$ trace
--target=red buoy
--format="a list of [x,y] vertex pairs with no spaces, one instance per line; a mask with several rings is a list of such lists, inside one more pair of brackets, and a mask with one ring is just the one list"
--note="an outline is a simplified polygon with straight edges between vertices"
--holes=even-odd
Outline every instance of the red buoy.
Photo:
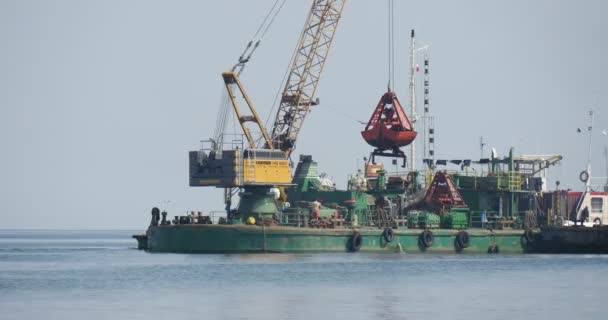
[[413,130],[413,126],[404,111],[395,93],[389,90],[382,96],[369,121],[365,128],[361,133],[365,141],[370,145],[377,148],[379,151],[391,149],[395,150],[401,147],[411,144],[417,136],[417,132]]

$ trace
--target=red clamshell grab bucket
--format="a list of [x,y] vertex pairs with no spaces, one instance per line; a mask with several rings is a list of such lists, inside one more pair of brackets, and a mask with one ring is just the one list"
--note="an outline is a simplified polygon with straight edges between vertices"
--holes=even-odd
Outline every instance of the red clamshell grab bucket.
[[417,133],[413,128],[394,92],[389,91],[382,96],[369,121],[365,128],[361,133],[365,141],[370,145],[382,150],[392,149],[410,145],[416,137]]

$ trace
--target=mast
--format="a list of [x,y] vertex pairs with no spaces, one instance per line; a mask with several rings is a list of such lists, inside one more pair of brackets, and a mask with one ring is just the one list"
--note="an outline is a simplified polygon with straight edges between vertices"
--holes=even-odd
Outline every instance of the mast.
[[589,114],[590,118],[590,122],[588,127],[589,137],[588,151],[587,168],[586,168],[588,179],[587,177],[586,186],[586,192],[589,192],[591,187],[591,163],[592,141],[592,132],[594,116],[594,111],[590,109]]
[[[410,60],[411,64],[410,69],[410,87],[409,85],[410,93],[410,104],[411,108],[410,113],[412,125],[414,127],[417,119],[415,101],[416,103],[415,92],[415,32],[413,28],[411,31],[411,47]],[[410,171],[415,171],[415,143],[412,143],[410,153]]]
[[[434,127],[434,118],[430,115],[429,110],[429,83],[430,79],[429,70],[429,56],[428,51],[425,53],[424,64],[424,114],[422,118],[423,122],[424,134],[425,135],[423,144],[424,148],[423,157],[428,157],[426,158],[431,162],[427,164],[429,169],[432,169],[434,162],[434,150],[435,146]],[[420,49],[428,49],[428,45]],[[427,151],[427,144],[428,146],[428,154]]]
[[[589,110],[588,114],[590,115],[588,130],[589,137],[588,150],[587,166],[585,171],[581,172],[581,176],[580,177],[581,181],[585,183],[585,191],[578,201],[576,207],[576,212],[575,219],[578,219],[580,213],[582,208],[583,202],[586,197],[591,191],[591,164],[592,138],[592,134],[594,115],[594,110]],[[583,180],[582,176],[586,172],[586,180]]]
[[606,169],[606,177],[607,181],[605,183],[604,188],[604,192],[608,192],[608,147],[604,146],[604,158]]

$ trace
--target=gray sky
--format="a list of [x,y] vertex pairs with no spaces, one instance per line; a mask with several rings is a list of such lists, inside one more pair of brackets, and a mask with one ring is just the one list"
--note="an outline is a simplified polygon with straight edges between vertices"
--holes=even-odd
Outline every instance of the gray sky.
[[[151,207],[171,199],[170,214],[179,214],[188,209],[204,211],[223,209],[220,189],[188,188],[187,152],[199,147],[199,140],[212,136],[223,86],[220,73],[230,68],[275,0],[175,1],[64,1],[0,0],[0,198],[3,211],[0,228],[146,228]],[[586,127],[586,110],[593,106],[597,111],[593,161],[595,175],[606,176],[603,149],[608,140],[600,131],[607,128],[608,52],[608,5],[602,1],[397,1],[396,6],[397,53],[396,90],[402,102],[407,102],[408,31],[415,27],[419,41],[431,44],[431,108],[435,116],[437,158],[458,159],[479,157],[480,135],[503,156],[512,145],[518,154],[561,153],[565,161],[549,172],[567,188],[581,189],[577,174],[585,167],[587,137],[576,133],[576,127]],[[371,150],[359,136],[363,126],[351,119],[367,121],[387,82],[386,2],[349,0],[318,91],[321,104],[309,116],[300,135],[296,154],[310,154],[343,187],[346,175],[355,170],[356,158],[366,156]],[[260,113],[265,119],[279,87],[309,7],[309,1],[288,1],[242,78]]]

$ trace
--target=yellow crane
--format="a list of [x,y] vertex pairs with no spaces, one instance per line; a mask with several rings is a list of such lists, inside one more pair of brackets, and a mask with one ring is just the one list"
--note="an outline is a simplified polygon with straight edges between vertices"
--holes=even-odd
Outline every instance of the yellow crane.
[[[294,149],[297,138],[307,114],[312,106],[317,105],[319,101],[315,94],[346,0],[313,0],[303,31],[300,36],[277,111],[271,134],[265,128],[239,76],[250,56],[245,58],[243,54],[232,70],[222,74],[230,102],[247,141],[247,146],[227,146],[219,151],[215,141],[209,141],[210,147],[190,152],[190,186],[210,186],[226,188],[261,185],[266,186],[284,186],[291,183],[291,172],[289,164],[289,156]],[[258,143],[251,130],[259,130],[262,141]],[[241,96],[247,108],[241,108],[237,93]],[[245,52],[252,46],[251,41]],[[257,48],[258,41],[253,48]]]

